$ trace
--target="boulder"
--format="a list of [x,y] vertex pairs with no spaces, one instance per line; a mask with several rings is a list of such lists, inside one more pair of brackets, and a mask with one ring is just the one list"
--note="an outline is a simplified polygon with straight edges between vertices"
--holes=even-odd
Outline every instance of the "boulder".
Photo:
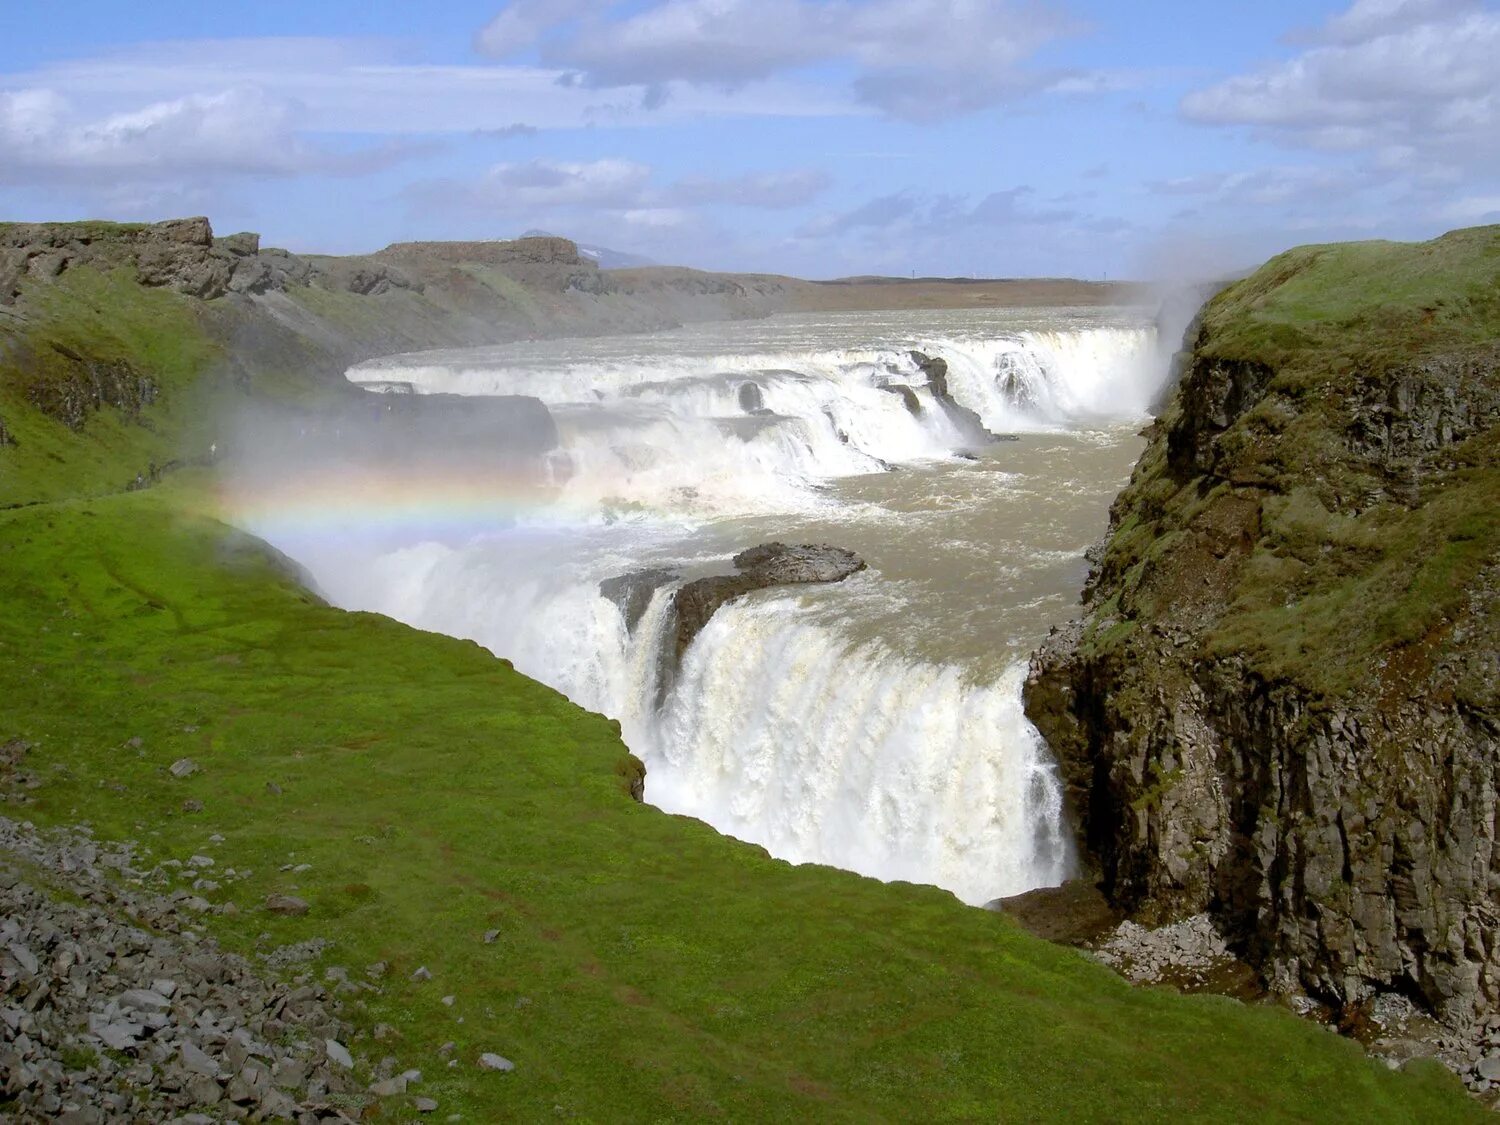
[[991,901],[985,907],[1007,915],[1029,932],[1046,940],[1077,946],[1089,944],[1111,931],[1121,921],[1121,913],[1111,905],[1096,883],[1086,879],[1072,879],[1060,886],[1039,888],[1021,894]]
[[929,392],[942,411],[946,414],[966,440],[983,445],[994,438],[988,430],[977,413],[957,402],[948,389],[948,365],[946,360],[913,350],[908,355],[927,380]]
[[679,586],[673,597],[674,639],[673,653],[676,666],[697,634],[722,605],[753,591],[779,585],[838,582],[866,568],[865,562],[853,552],[826,545],[790,545],[774,542],[747,549],[734,556],[735,574],[702,577]]

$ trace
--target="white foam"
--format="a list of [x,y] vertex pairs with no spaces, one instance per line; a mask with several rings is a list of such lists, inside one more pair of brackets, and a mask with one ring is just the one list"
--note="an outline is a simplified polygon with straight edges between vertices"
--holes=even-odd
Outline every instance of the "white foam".
[[1074,856],[1062,822],[1061,789],[1056,772],[1021,708],[1020,689],[1025,664],[1016,664],[996,683],[969,684],[956,666],[910,662],[876,644],[850,645],[836,630],[785,611],[784,598],[771,597],[731,603],[717,611],[687,653],[679,683],[661,716],[651,718],[646,757],[651,800],[664,809],[699,816],[732,835],[756,842],[788,861],[827,863],[884,879],[937,883],[971,904],[1061,881],[1071,870]]
[[909,345],[712,356],[665,356],[561,364],[507,365],[502,353],[483,365],[457,357],[451,365],[393,359],[351,369],[349,379],[382,391],[406,385],[418,394],[533,394],[549,404],[559,425],[562,448],[554,459],[565,509],[615,518],[632,507],[708,518],[757,512],[804,511],[820,505],[819,482],[950,455],[973,440],[940,406],[912,350],[947,361],[949,393],[996,434],[1142,417],[1160,382],[1153,329],[1108,327],[1060,331],[1020,331],[988,339],[913,339]]

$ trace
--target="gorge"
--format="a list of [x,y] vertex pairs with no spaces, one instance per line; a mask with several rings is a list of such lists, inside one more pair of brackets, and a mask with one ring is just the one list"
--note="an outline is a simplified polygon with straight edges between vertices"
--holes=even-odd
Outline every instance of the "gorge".
[[[193,933],[336,983],[361,964],[387,971],[340,992],[354,1057],[350,1097],[392,1098],[376,1054],[426,1069],[427,1091],[478,1114],[753,1115],[767,1103],[854,1120],[949,1109],[1024,1115],[1259,1112],[1450,1120],[1470,1111],[1448,1076],[1418,1060],[1395,1073],[1315,1026],[1266,1008],[1127,987],[1104,968],[971,905],[1077,874],[1148,924],[1208,913],[1266,979],[1352,1012],[1392,990],[1482,1037],[1490,1008],[1495,652],[1495,228],[1425,244],[1303,250],[1232,286],[1207,306],[1164,393],[1175,333],[1111,290],[1050,283],[1007,307],[930,310],[848,309],[852,296],[788,279],[595,269],[562,240],[398,246],[354,260],[298,258],[192,220],[155,227],[0,226],[0,510],[8,584],[0,743],[30,771],[10,796],[42,830],[80,825],[178,864],[222,844],[244,879],[195,890]],[[734,585],[784,552],[743,553],[768,543],[839,547],[828,583]],[[28,1039],[72,1052],[90,1032],[57,1026]],[[682,590],[732,592],[682,618]],[[1082,584],[1085,616],[1032,653],[1048,626],[1071,617]],[[516,1065],[502,1080],[474,1061],[499,1047]],[[1486,1094],[1480,1053],[1454,1067]],[[176,1072],[132,1045],[163,1090]]]
[[[620,720],[626,742],[644,762],[647,802],[701,818],[782,858],[945,887],[973,905],[1060,881],[1074,866],[1055,770],[1020,707],[1024,657],[1068,607],[1080,580],[1079,563],[1135,451],[1135,433],[1166,375],[1149,312],[1034,309],[1024,311],[794,315],[634,337],[554,341],[381,359],[352,368],[349,379],[388,395],[533,396],[545,403],[559,434],[532,487],[451,456],[435,474],[430,450],[408,449],[401,481],[299,457],[282,446],[231,489],[229,509],[241,523],[303,564],[333,603],[477,641],[582,705]],[[852,546],[869,568],[834,586],[771,587],[706,609],[684,634],[682,597],[742,548],[772,540]],[[604,589],[646,572],[632,612],[612,604]],[[393,526],[392,495],[424,513],[427,524]]]

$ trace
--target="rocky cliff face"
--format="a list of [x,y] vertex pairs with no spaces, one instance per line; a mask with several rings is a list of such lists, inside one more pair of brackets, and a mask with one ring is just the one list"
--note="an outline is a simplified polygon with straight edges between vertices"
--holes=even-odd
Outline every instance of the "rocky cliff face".
[[1083,841],[1114,904],[1153,925],[1208,912],[1274,987],[1301,989],[1347,1009],[1382,991],[1399,991],[1458,1024],[1500,1000],[1500,463],[1500,228],[1481,228],[1415,247],[1373,243],[1292,251],[1215,297],[1190,335],[1179,384],[1094,556],[1082,619],[1055,633],[1034,659],[1026,688],[1027,711],[1060,758]]
[[24,281],[51,282],[78,266],[102,270],[129,269],[141,286],[167,288],[209,301],[230,293],[255,294],[308,285],[363,294],[382,292],[391,288],[416,288],[412,281],[388,264],[364,258],[305,260],[282,250],[260,248],[258,235],[246,232],[216,238],[207,219],[200,217],[146,224],[80,223],[33,224],[19,223],[0,224],[0,303],[12,303],[20,296]]

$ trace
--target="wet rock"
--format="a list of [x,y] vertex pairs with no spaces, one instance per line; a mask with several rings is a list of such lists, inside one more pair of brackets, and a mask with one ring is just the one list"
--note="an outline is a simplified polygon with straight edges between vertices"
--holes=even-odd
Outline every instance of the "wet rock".
[[914,416],[920,416],[923,412],[922,404],[914,388],[907,384],[901,383],[884,382],[877,385],[879,389],[900,397],[908,413]]
[[967,441],[977,444],[987,443],[992,436],[977,413],[959,403],[951,394],[948,385],[948,364],[943,358],[930,356],[920,351],[911,351],[909,355],[912,361],[926,378],[929,392],[934,400]]
[[1081,945],[1094,941],[1115,928],[1121,920],[1120,913],[1112,907],[1098,886],[1089,879],[1073,879],[1057,887],[1040,888],[986,904],[986,908],[1006,914],[1030,933],[1047,940],[1072,945]]
[[633,633],[647,610],[657,590],[663,586],[679,580],[680,576],[678,572],[668,568],[648,568],[601,581],[599,585],[600,594],[615,604],[620,610],[628,631]]
[[790,545],[774,542],[747,549],[734,556],[734,564],[742,573],[770,584],[825,583],[840,581],[865,568],[866,563],[854,553],[844,549],[825,545]]
[[840,548],[824,545],[790,545],[774,542],[744,550],[734,557],[735,574],[700,578],[684,584],[674,592],[672,607],[675,638],[674,667],[680,666],[682,655],[714,613],[724,604],[753,591],[779,585],[840,582],[867,566],[857,554]]
[[[1500,427],[1500,347],[1492,340],[1456,343],[1426,329],[1346,362],[1347,328],[1310,323],[1254,354],[1220,347],[1244,322],[1207,319],[1193,331],[1176,395],[1147,435],[1150,445],[1112,512],[1113,533],[1092,561],[1082,620],[1055,632],[1034,656],[1025,687],[1026,711],[1058,759],[1083,846],[1111,902],[1148,928],[1208,914],[1277,992],[1306,991],[1345,1011],[1392,991],[1418,998],[1425,1011],[1456,1029],[1500,1005],[1500,924],[1495,911],[1496,793],[1500,783],[1500,563],[1490,554],[1457,571],[1424,519],[1444,506],[1484,508],[1474,489]],[[1410,634],[1395,623],[1430,609],[1409,595],[1434,568],[1450,576],[1444,610]],[[1355,641],[1319,619],[1322,606],[1371,594],[1350,617],[1381,624]],[[1254,280],[1263,301],[1286,279],[1270,271]],[[1355,319],[1385,316],[1376,297]],[[1378,544],[1406,542],[1398,556]]]

